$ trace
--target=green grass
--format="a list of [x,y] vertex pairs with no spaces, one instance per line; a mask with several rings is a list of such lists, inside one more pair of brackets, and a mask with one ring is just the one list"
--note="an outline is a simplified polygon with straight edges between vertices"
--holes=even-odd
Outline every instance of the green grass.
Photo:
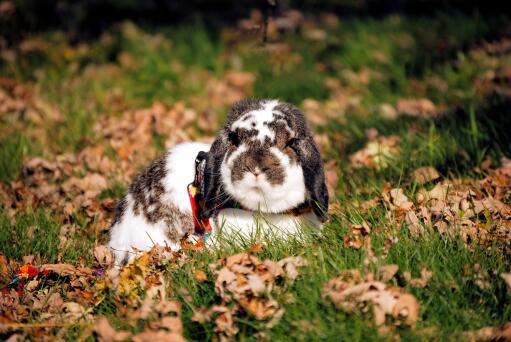
[[19,133],[9,135],[5,138],[0,140],[0,182],[8,183],[18,178],[19,173],[21,169],[23,156],[28,153],[28,141]]
[[2,253],[10,259],[19,259],[23,256],[28,255],[40,255],[44,261],[55,262],[57,258],[60,228],[58,224],[51,219],[48,215],[40,211],[35,210],[32,212],[18,215],[14,222],[10,222],[8,218],[2,215],[0,218],[0,243],[2,246]]
[[[328,34],[325,41],[312,41],[293,33],[281,38],[298,58],[276,63],[269,52],[255,47],[250,43],[228,44],[217,31],[196,23],[175,27],[138,27],[131,23],[123,23],[108,30],[101,38],[79,45],[71,45],[63,34],[48,33],[41,36],[44,48],[19,56],[14,63],[0,62],[0,73],[21,83],[34,85],[41,96],[58,108],[64,117],[62,122],[46,123],[40,127],[52,137],[48,141],[28,140],[21,129],[0,139],[0,181],[6,184],[23,178],[21,173],[22,157],[30,155],[53,155],[64,152],[76,152],[97,141],[92,127],[101,115],[118,115],[125,110],[150,106],[154,99],[170,105],[181,99],[193,108],[193,98],[207,96],[204,86],[204,76],[221,79],[225,71],[233,68],[253,72],[256,76],[253,96],[279,98],[300,105],[304,98],[326,101],[331,95],[324,81],[329,78],[339,79],[346,95],[361,97],[361,106],[349,110],[319,129],[333,137],[340,133],[324,157],[339,160],[340,180],[335,196],[343,210],[327,224],[322,234],[303,241],[271,241],[257,257],[277,260],[290,255],[301,255],[310,261],[296,282],[287,286],[295,301],[284,305],[286,312],[279,324],[268,331],[255,319],[239,320],[240,340],[255,340],[254,333],[261,329],[267,332],[269,340],[282,341],[300,340],[351,341],[383,340],[367,315],[342,313],[321,297],[322,284],[347,269],[374,270],[380,265],[398,263],[401,272],[409,271],[416,277],[424,266],[435,274],[426,288],[407,288],[421,303],[420,319],[416,328],[397,327],[402,340],[459,340],[463,331],[501,324],[511,320],[511,301],[499,273],[510,271],[511,258],[499,244],[485,249],[456,240],[446,240],[432,230],[418,241],[397,223],[385,217],[386,208],[378,207],[365,216],[356,209],[355,202],[378,196],[385,182],[404,189],[412,198],[417,190],[409,177],[410,172],[420,166],[435,166],[444,177],[481,177],[473,170],[488,156],[494,160],[511,155],[509,107],[500,98],[490,99],[477,96],[475,81],[484,77],[484,69],[466,50],[487,36],[499,36],[501,23],[510,23],[505,17],[495,20],[474,16],[440,14],[433,18],[390,17],[381,19],[345,19],[336,28],[322,27]],[[11,218],[7,207],[2,203],[0,217],[0,252],[9,260],[21,261],[22,256],[33,254],[39,256],[42,262],[90,262],[95,241],[90,220],[77,213],[69,217],[40,208],[26,208]],[[212,324],[191,323],[192,307],[210,306],[218,301],[207,265],[220,258],[245,249],[239,246],[224,249],[197,253],[178,267],[171,266],[164,271],[173,293],[183,304],[184,336],[191,340],[211,340],[214,336]],[[365,130],[375,127],[381,135],[397,134],[401,139],[401,152],[388,169],[350,171],[348,156],[363,147],[367,140]],[[426,97],[448,108],[444,117],[436,120],[403,118],[388,120],[378,115],[377,105],[409,97]],[[373,227],[371,237],[378,262],[368,268],[364,263],[364,251],[344,247],[343,240],[350,224],[366,219]],[[116,305],[108,297],[93,309],[96,315],[106,315],[114,327],[138,331],[142,329],[142,323],[132,326],[116,317]],[[60,226],[65,223],[77,224],[77,228],[65,250],[58,250]],[[483,290],[474,284],[473,267],[475,262],[490,272],[489,287]],[[119,199],[128,184],[113,182],[98,198]],[[345,75],[368,68],[372,74],[368,84],[358,84]],[[386,256],[382,250],[388,231],[398,237]],[[209,276],[209,281],[200,284],[194,278],[194,269],[203,269]],[[433,76],[446,83],[446,91],[427,83]],[[159,151],[164,148],[165,137],[155,136],[152,143]],[[82,333],[79,327],[67,332],[66,339],[73,340]],[[193,296],[191,304],[179,293],[183,287]],[[220,116],[225,115],[223,106],[210,108]],[[100,232],[100,244],[107,241],[107,232]],[[8,122],[1,121],[1,132],[8,131]],[[509,67],[509,58],[498,62]],[[432,337],[423,332],[433,328]],[[276,299],[284,303],[285,293]]]

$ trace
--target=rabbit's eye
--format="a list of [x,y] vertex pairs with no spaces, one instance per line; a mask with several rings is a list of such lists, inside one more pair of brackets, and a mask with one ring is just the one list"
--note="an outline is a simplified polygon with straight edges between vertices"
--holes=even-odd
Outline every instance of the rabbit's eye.
[[240,139],[237,133],[235,132],[230,132],[228,136],[229,140],[233,145],[237,147],[240,143]]
[[291,147],[289,148],[293,148],[295,143],[299,140],[295,138],[292,138],[286,142],[285,147],[286,148]]

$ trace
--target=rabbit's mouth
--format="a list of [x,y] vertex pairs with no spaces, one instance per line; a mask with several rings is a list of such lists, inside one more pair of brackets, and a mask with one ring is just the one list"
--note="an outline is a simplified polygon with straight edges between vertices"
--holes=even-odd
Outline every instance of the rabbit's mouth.
[[274,186],[264,179],[259,180],[255,182],[247,176],[238,182],[233,182],[228,178],[224,180],[224,185],[227,193],[244,208],[251,210],[269,213],[278,213],[286,211],[296,207],[305,201],[305,190],[303,178],[301,174],[301,170],[297,168],[300,174],[291,174],[282,185]]

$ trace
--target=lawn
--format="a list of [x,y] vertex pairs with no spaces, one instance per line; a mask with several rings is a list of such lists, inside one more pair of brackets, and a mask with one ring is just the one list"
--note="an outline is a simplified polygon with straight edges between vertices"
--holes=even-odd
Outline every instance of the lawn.
[[[293,11],[270,23],[267,43],[262,45],[260,32],[249,29],[257,23],[257,14],[234,26],[209,27],[199,21],[168,27],[118,23],[91,40],[75,42],[62,32],[37,33],[0,54],[0,329],[0,338],[84,340],[147,340],[159,337],[174,340],[350,340],[511,340],[511,160],[511,75],[511,40],[505,38],[511,24],[510,18],[440,13],[432,17],[338,18],[332,15],[304,17]],[[187,246],[178,254],[156,248],[119,274],[108,269],[109,256],[105,249],[114,207],[137,172],[166,148],[187,140],[212,141],[232,103],[246,97],[275,98],[295,104],[307,115],[324,159],[331,200],[330,218],[321,233],[308,231],[286,242],[265,235],[212,250]],[[25,264],[42,265],[47,270],[25,284],[11,284],[13,273]],[[265,278],[264,290],[236,292],[256,274]],[[238,280],[222,281],[220,269],[235,274]],[[232,269],[237,265],[251,269],[243,274]],[[345,289],[364,288],[347,296]]]

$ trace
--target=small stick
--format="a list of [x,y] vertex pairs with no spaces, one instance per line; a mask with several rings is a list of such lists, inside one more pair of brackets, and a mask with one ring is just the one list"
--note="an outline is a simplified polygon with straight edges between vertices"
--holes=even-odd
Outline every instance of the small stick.
[[263,28],[262,45],[266,44],[267,40],[268,23],[270,12],[270,8],[272,7],[276,7],[277,3],[277,0],[266,0],[265,3],[265,7],[263,19]]

